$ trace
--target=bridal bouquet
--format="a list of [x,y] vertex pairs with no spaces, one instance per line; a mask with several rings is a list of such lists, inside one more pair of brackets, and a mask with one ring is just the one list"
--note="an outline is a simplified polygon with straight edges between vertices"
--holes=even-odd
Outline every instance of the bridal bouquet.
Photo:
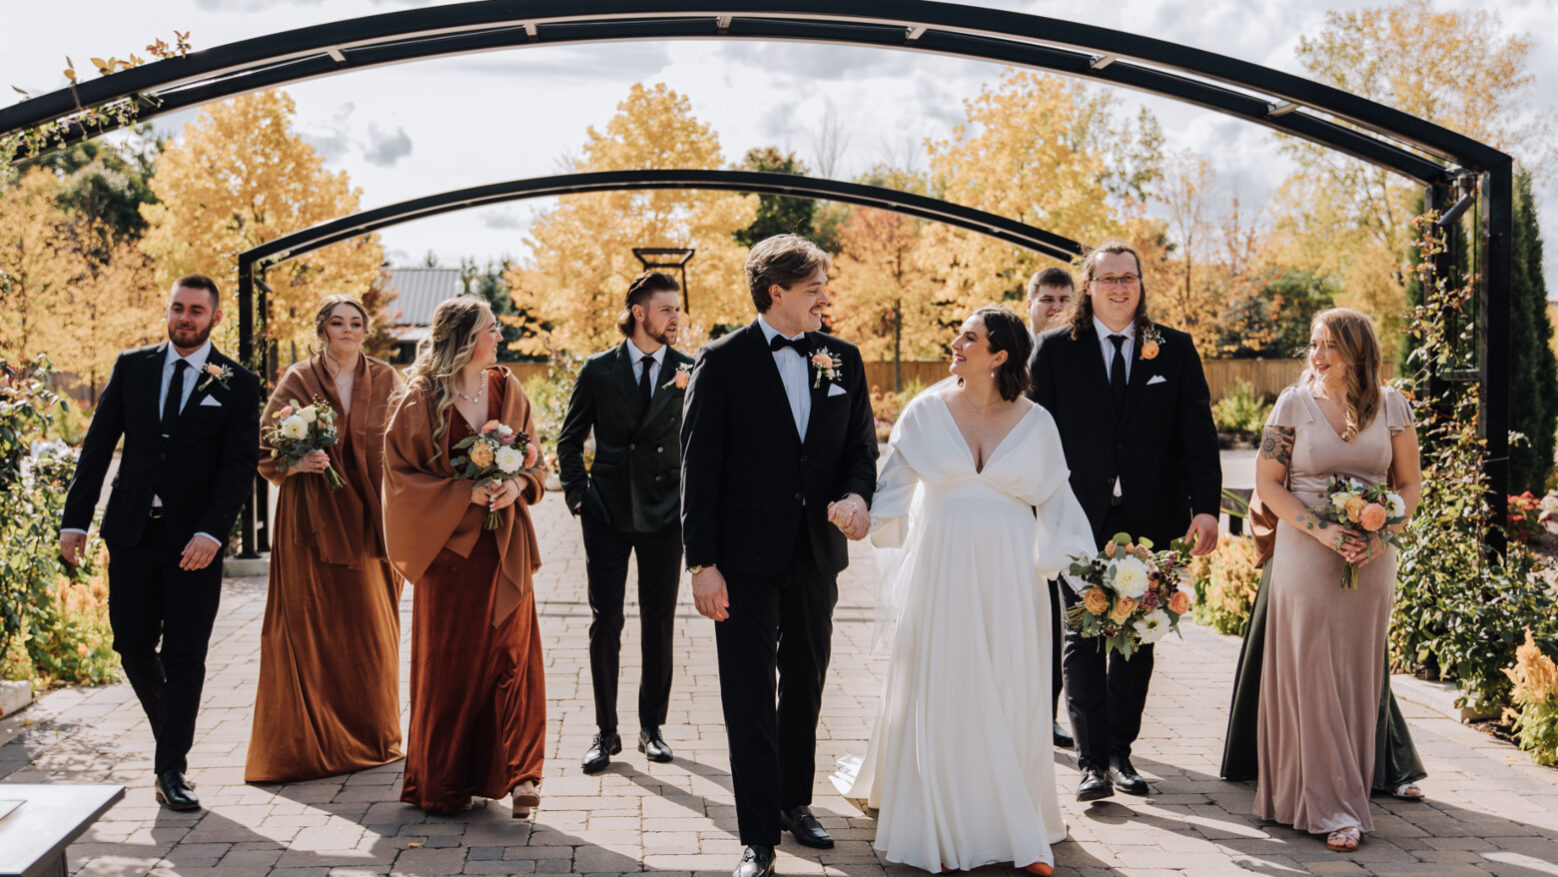
[[[490,420],[475,434],[453,445],[455,450],[466,451],[465,455],[450,460],[460,478],[473,480],[479,483],[497,483],[535,466],[540,451],[527,435],[495,420]],[[502,517],[498,511],[489,510],[485,520],[485,529],[492,530],[499,526]]]
[[[1326,491],[1328,502],[1308,509],[1316,521],[1306,522],[1309,529],[1339,527],[1338,544],[1350,533],[1366,538],[1369,534],[1377,534],[1386,544],[1397,544],[1396,535],[1386,528],[1405,520],[1406,505],[1402,497],[1383,483],[1369,485],[1355,478],[1333,475],[1328,480]],[[1357,566],[1348,560],[1344,566],[1341,585],[1344,589],[1357,588]]]
[[1192,593],[1180,588],[1182,572],[1187,566],[1185,543],[1177,539],[1168,550],[1153,552],[1151,540],[1142,539],[1134,543],[1128,533],[1119,533],[1094,557],[1074,557],[1069,572],[1073,579],[1085,584],[1081,603],[1066,611],[1067,624],[1084,637],[1101,639],[1100,648],[1119,652],[1127,660],[1144,644],[1154,644],[1171,630],[1178,633],[1178,619],[1191,609]]
[[[316,399],[311,405],[303,406],[296,400],[292,400],[273,414],[274,422],[263,427],[265,438],[272,448],[272,456],[279,459],[278,470],[284,472],[311,452],[329,447],[338,441],[339,433],[335,424],[336,414],[328,404]],[[337,489],[344,485],[344,480],[332,465],[328,465],[323,474],[330,489]]]

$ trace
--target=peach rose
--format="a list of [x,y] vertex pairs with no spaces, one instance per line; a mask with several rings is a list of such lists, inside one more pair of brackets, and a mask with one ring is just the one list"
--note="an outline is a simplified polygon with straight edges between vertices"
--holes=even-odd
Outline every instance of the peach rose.
[[1086,611],[1090,614],[1096,616],[1103,616],[1108,610],[1110,605],[1108,595],[1102,588],[1095,586],[1086,590],[1083,595],[1083,604]]
[[824,352],[819,352],[812,355],[811,360],[812,365],[820,370],[831,367],[832,361],[830,355]]
[[1112,559],[1116,556],[1117,548],[1116,544],[1112,541],[1106,543],[1104,551],[1107,557]]
[[1175,593],[1168,599],[1168,610],[1177,615],[1182,615],[1191,609],[1191,599],[1189,593],[1182,590],[1173,592]]
[[491,466],[494,460],[494,452],[492,446],[484,442],[478,442],[472,446],[469,455],[471,462],[477,466],[483,468]]
[[678,370],[675,374],[673,379],[675,388],[680,389],[685,389],[690,381],[690,374],[685,371]]
[[1125,597],[1120,597],[1115,602],[1112,610],[1110,614],[1110,620],[1118,624],[1123,624],[1134,612],[1139,604],[1135,601]]
[[1360,496],[1352,496],[1346,502],[1344,508],[1348,520],[1355,523],[1359,522],[1361,513],[1367,502]]
[[526,469],[534,468],[539,455],[539,450],[537,445],[533,443],[528,443],[526,449],[526,453],[524,465]]
[[479,431],[481,433],[486,433],[498,430],[502,425],[497,419],[492,419],[483,424]]
[[277,419],[284,419],[291,416],[293,413],[293,407],[290,405],[285,405],[273,416]]
[[1141,355],[1142,359],[1147,360],[1155,359],[1159,352],[1159,346],[1157,342],[1148,340],[1142,345]]
[[1369,503],[1360,511],[1359,522],[1366,531],[1373,532],[1377,531],[1385,525],[1388,516],[1385,508],[1377,503]]

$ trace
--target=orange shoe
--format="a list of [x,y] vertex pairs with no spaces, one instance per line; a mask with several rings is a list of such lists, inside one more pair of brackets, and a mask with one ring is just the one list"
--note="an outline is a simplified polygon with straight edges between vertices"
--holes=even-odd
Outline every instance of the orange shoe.
[[1054,872],[1053,866],[1043,862],[1034,862],[1024,867],[1023,870],[1041,877],[1051,877]]

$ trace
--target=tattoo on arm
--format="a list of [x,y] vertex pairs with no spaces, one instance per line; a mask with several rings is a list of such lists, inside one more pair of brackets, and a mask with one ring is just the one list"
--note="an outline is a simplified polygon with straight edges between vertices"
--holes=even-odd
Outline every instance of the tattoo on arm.
[[1263,433],[1259,455],[1265,458],[1270,459],[1284,466],[1290,466],[1296,431],[1294,427],[1272,426],[1267,426]]

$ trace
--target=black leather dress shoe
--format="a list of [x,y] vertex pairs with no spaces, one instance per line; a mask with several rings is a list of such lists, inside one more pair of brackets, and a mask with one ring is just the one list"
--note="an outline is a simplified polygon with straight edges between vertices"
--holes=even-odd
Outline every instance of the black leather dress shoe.
[[640,730],[638,738],[638,750],[644,753],[649,761],[663,763],[671,762],[673,758],[672,750],[664,740],[658,727],[647,727]]
[[732,877],[770,877],[774,872],[775,852],[773,846],[759,845],[749,845],[744,851],[741,861],[732,873]]
[[1072,735],[1056,721],[1053,725],[1053,745],[1058,748],[1071,749],[1074,745],[1074,739]]
[[583,771],[588,774],[598,772],[606,768],[610,762],[610,756],[621,753],[621,741],[618,732],[599,732],[594,738],[591,746],[584,757],[581,764]]
[[834,846],[833,840],[808,807],[803,805],[781,813],[781,826],[792,833],[796,840],[804,846],[828,850]]
[[1086,802],[1111,797],[1115,793],[1108,774],[1102,769],[1091,765],[1082,767],[1082,775],[1077,794],[1077,801]]
[[1141,796],[1147,795],[1149,791],[1147,783],[1136,771],[1132,765],[1128,756],[1118,755],[1110,757],[1109,777],[1116,787],[1126,794]]
[[157,774],[154,788],[156,801],[171,810],[178,811],[198,810],[202,806],[180,771],[170,770]]

